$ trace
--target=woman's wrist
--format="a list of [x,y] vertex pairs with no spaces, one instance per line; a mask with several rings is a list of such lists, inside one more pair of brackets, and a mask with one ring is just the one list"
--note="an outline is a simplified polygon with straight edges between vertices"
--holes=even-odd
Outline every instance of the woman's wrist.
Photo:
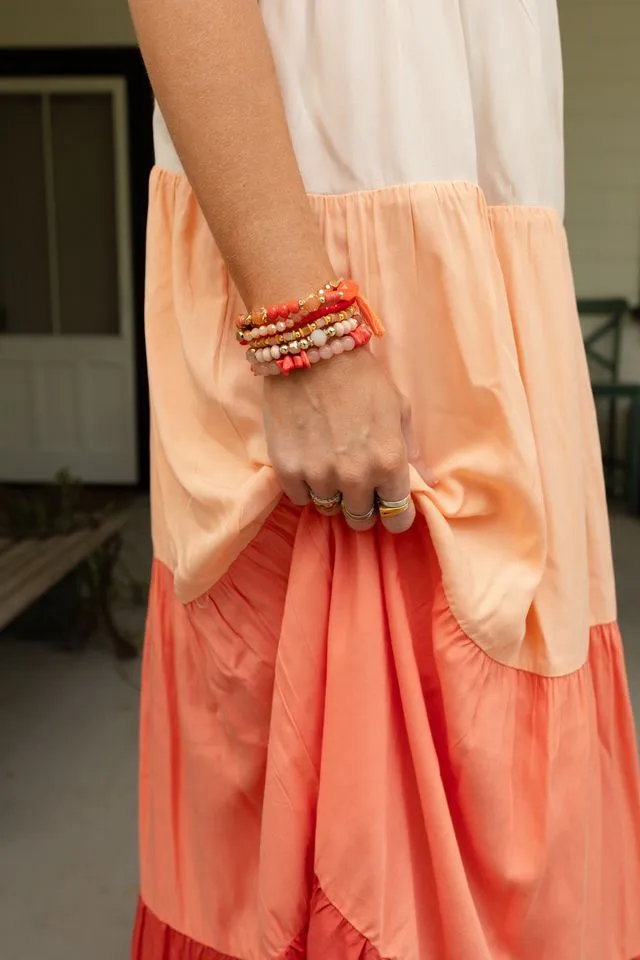
[[328,257],[319,261],[315,259],[313,265],[297,266],[291,270],[287,269],[271,270],[266,275],[262,275],[262,271],[236,282],[241,296],[248,313],[266,304],[287,303],[293,298],[301,297],[311,290],[319,290],[335,275]]

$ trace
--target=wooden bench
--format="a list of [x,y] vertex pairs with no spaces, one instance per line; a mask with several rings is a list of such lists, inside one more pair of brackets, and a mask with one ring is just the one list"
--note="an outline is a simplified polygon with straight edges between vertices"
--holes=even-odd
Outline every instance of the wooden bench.
[[95,599],[106,625],[114,640],[117,655],[126,659],[136,654],[135,648],[120,634],[114,623],[110,607],[111,582],[121,543],[121,532],[129,514],[125,509],[110,515],[93,527],[84,528],[69,534],[40,539],[30,538],[15,540],[0,538],[0,631],[72,571],[91,558],[95,558],[97,571]]

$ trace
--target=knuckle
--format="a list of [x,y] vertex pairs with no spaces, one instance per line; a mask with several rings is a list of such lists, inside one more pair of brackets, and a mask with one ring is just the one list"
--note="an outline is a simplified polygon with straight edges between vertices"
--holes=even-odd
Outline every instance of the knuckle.
[[355,462],[349,464],[345,463],[341,468],[339,474],[341,489],[352,490],[358,490],[369,485],[371,471],[369,465],[363,462]]
[[297,465],[290,461],[274,460],[273,463],[273,467],[280,480],[289,484],[295,483],[300,481],[303,475]]
[[310,488],[315,491],[326,491],[334,485],[330,471],[318,465],[313,465],[305,471],[306,480]]
[[407,459],[404,445],[397,444],[386,449],[381,452],[378,458],[377,469],[377,473],[384,478],[391,477],[396,475],[406,468]]

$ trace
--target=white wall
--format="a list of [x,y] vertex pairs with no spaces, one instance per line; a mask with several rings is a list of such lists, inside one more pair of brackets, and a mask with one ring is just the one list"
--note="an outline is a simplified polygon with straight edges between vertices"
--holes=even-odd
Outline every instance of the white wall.
[[[640,57],[637,50],[640,37],[640,0],[559,0],[565,67],[565,103],[567,198],[566,220],[578,294],[584,296],[623,296],[637,304],[640,291]],[[630,324],[624,340],[623,377],[640,379],[640,329]]]
[[0,0],[0,46],[8,47],[59,46],[94,46],[127,45],[135,42],[128,11],[127,0]]

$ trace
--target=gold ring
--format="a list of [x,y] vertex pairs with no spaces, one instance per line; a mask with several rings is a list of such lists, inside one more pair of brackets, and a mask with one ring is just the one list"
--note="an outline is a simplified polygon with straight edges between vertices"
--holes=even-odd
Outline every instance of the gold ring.
[[312,502],[317,511],[321,513],[331,513],[337,509],[342,504],[342,494],[337,492],[334,496],[327,498],[319,497],[314,494],[313,491],[309,490],[309,494]]
[[411,493],[401,500],[397,501],[387,501],[377,497],[378,509],[381,519],[386,520],[399,516],[407,512],[410,508],[412,502]]
[[372,506],[370,510],[365,514],[355,514],[350,511],[343,501],[342,506],[342,511],[345,518],[349,521],[355,523],[365,523],[370,521],[375,515],[376,511],[376,507]]

